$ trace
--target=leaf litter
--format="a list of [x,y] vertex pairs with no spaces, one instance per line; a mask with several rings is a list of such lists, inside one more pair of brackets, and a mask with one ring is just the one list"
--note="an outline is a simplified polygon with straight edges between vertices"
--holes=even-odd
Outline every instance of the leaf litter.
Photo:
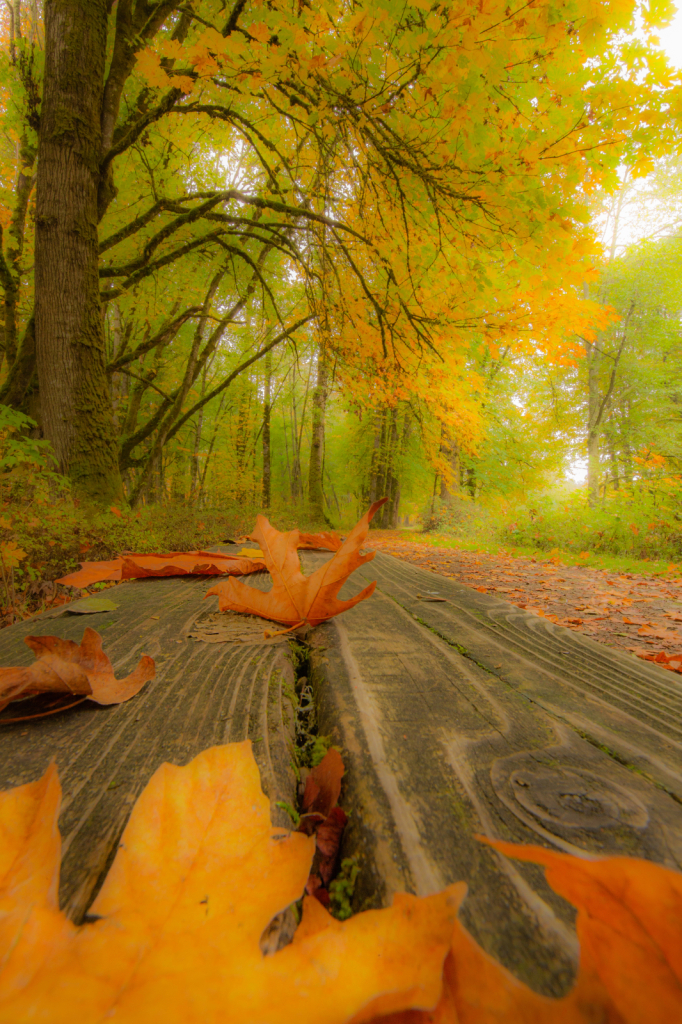
[[[39,1019],[69,1023],[75,1010],[84,1024],[114,1014],[125,1024],[160,1019],[169,1022],[257,1019],[387,1024],[590,1024],[596,1020],[618,1024],[663,1024],[682,1015],[682,876],[657,865],[627,857],[583,859],[545,849],[484,840],[503,854],[545,865],[549,884],[577,907],[581,960],[576,986],[563,1000],[548,999],[527,988],[480,948],[454,916],[466,890],[462,882],[431,898],[396,896],[390,910],[365,912],[342,924],[325,911],[346,817],[338,803],[344,762],[333,747],[307,778],[297,835],[272,829],[248,742],[205,751],[185,768],[162,765],[137,803],[104,887],[90,910],[91,925],[78,929],[58,911],[55,897],[59,855],[59,785],[52,765],[40,781],[0,795],[0,965],[0,1022]],[[657,621],[658,600],[679,598],[672,585],[631,576],[595,579],[588,597],[576,597],[575,573],[566,567],[527,566],[476,555],[458,572],[461,581],[481,591],[511,595],[512,603],[581,632],[610,634],[602,625],[615,615],[646,644],[682,643],[675,626]],[[38,659],[29,669],[3,669],[0,678],[2,706],[20,694],[52,690],[86,694],[103,704],[128,699],[155,673],[152,659],[144,658],[129,678],[117,681],[97,633],[87,628],[81,646],[52,636],[26,638]],[[358,554],[377,502],[340,548],[335,572],[320,577],[314,599],[300,609],[290,591],[309,597],[311,577],[285,570],[298,546],[259,517],[258,539],[277,586],[278,574],[294,608],[314,624],[371,594],[369,587],[350,602],[338,602],[335,595],[353,568],[374,556]],[[290,946],[264,959],[259,942],[269,922],[304,889],[303,918]],[[222,615],[201,623],[206,637],[229,636],[243,643],[263,632],[263,619]],[[394,544],[392,552],[453,579],[454,553]],[[679,672],[682,659],[661,650],[643,655]],[[559,615],[548,608],[570,601],[581,616]],[[662,614],[673,623],[682,621],[677,605]],[[647,616],[626,610],[634,604],[647,604]]]

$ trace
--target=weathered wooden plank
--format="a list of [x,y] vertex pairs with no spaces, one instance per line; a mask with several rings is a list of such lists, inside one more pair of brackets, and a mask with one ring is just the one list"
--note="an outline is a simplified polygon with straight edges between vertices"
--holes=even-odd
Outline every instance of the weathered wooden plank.
[[[679,779],[678,704],[682,690],[671,674],[631,659],[505,603],[384,555],[356,572],[341,594],[348,597],[373,578],[379,581],[374,597],[314,631],[311,664],[320,728],[343,745],[348,767],[344,805],[352,813],[342,853],[359,856],[361,867],[356,906],[384,904],[397,889],[426,893],[462,878],[470,884],[462,919],[484,947],[536,990],[556,994],[565,991],[573,975],[576,951],[572,909],[548,888],[541,868],[505,859],[477,842],[474,834],[549,845],[575,853],[627,853],[678,868],[682,867],[682,806],[677,797]],[[436,590],[446,601],[430,604],[416,597]],[[304,555],[309,569],[325,556]],[[635,701],[647,703],[646,718]]]
[[[387,556],[379,556],[357,576],[380,579],[381,591],[470,659],[557,717],[564,718],[573,729],[584,732],[591,742],[609,747],[622,762],[648,774],[682,800],[682,681],[672,673],[608,647],[494,597],[489,596]],[[416,598],[419,593],[426,597],[427,590],[438,591],[447,603],[432,603]],[[378,575],[371,576],[374,565]]]
[[[0,665],[29,664],[34,657],[23,642],[25,635],[50,633],[80,642],[85,625],[98,629],[118,675],[130,672],[143,652],[156,658],[157,675],[135,698],[118,706],[100,707],[88,702],[54,716],[0,726],[0,789],[37,779],[54,756],[57,763],[64,794],[60,823],[63,845],[60,904],[74,920],[82,919],[108,869],[132,806],[154,771],[165,761],[182,765],[211,745],[251,738],[264,789],[273,803],[272,817],[275,824],[290,825],[288,817],[274,805],[275,799],[295,803],[296,780],[291,758],[294,735],[294,670],[287,642],[264,644],[207,644],[186,638],[193,625],[217,608],[217,599],[202,600],[214,579],[185,577],[142,580],[119,586],[107,594],[120,606],[115,612],[85,616],[49,612],[0,632]],[[0,722],[44,707],[45,697],[11,704],[0,717]],[[267,588],[269,577],[264,575],[255,583]]]

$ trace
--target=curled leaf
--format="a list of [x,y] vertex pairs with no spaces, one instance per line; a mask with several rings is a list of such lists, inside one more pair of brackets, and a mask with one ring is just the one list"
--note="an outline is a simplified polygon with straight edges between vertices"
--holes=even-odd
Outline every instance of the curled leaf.
[[24,696],[45,692],[70,693],[83,695],[102,705],[122,703],[138,693],[145,683],[155,677],[155,664],[152,658],[143,656],[134,671],[124,679],[116,680],[109,657],[103,652],[101,635],[87,626],[80,645],[54,636],[28,636],[24,640],[38,659],[30,667],[0,668],[0,711],[10,702]]
[[165,554],[127,554],[115,560],[99,562],[81,562],[81,569],[57,580],[60,584],[84,588],[96,582],[157,576],[205,575],[242,575],[265,570],[265,562],[261,559],[211,552],[197,551],[193,552],[173,552]]

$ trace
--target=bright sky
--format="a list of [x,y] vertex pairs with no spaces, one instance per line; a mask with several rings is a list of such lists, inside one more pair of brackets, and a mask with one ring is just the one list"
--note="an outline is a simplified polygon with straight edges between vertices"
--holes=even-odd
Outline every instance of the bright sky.
[[661,44],[667,53],[670,61],[678,67],[682,67],[682,8],[678,7],[676,15],[669,28],[664,30],[659,33]]

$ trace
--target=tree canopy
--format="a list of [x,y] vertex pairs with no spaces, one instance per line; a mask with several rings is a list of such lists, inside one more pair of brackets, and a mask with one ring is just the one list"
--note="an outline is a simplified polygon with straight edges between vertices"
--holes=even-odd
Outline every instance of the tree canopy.
[[670,15],[671,5],[579,0],[509,6],[499,0],[354,4],[201,0],[12,1],[4,11],[1,82],[3,110],[0,282],[4,292],[4,381],[0,401],[33,416],[78,493],[95,501],[147,501],[163,493],[197,494],[220,452],[223,480],[237,472],[243,493],[270,492],[273,472],[281,492],[308,499],[327,515],[335,502],[325,476],[328,406],[337,410],[347,450],[363,450],[347,493],[393,492],[386,521],[398,515],[400,465],[412,464],[418,480],[437,472],[442,491],[480,457],[482,439],[505,435],[505,413],[491,400],[502,365],[538,363],[570,372],[599,333],[613,330],[615,299],[598,291],[600,249],[589,221],[594,197],[618,188],[618,165],[626,159],[635,179],[676,144],[680,88],[652,33]]

